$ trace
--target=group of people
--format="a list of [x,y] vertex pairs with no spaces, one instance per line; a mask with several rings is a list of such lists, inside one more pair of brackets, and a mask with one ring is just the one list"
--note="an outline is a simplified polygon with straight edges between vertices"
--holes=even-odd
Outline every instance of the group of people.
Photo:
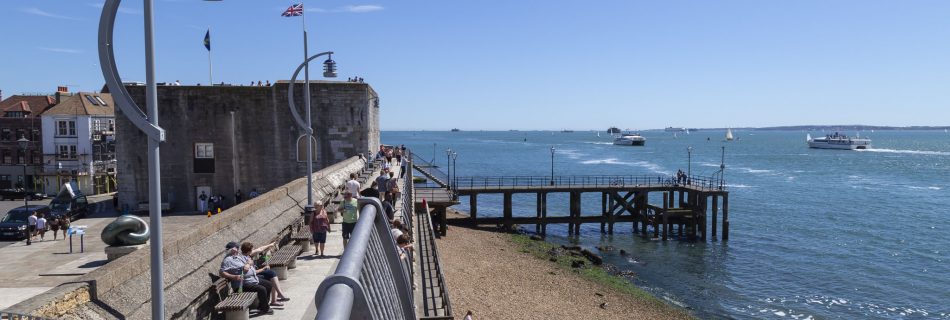
[[[259,79],[256,83],[256,86],[260,87],[265,86],[269,87],[271,84],[268,79],[266,82],[262,84],[262,83]],[[250,85],[251,86],[255,86],[255,82],[251,80]]]
[[364,83],[364,81],[362,77],[350,77],[349,79],[348,77],[348,82],[360,83]]
[[[202,213],[209,212],[215,213],[219,209],[223,210],[226,209],[224,202],[226,199],[221,193],[209,195],[204,191],[201,191],[197,198],[199,201],[198,211]],[[234,206],[244,201],[243,193],[239,188],[234,195]],[[252,199],[260,195],[256,189],[252,189],[248,194],[248,198]]]
[[689,184],[690,177],[684,172],[681,169],[677,171],[675,178],[677,184],[679,184],[684,185]]
[[280,283],[276,272],[270,268],[267,262],[270,250],[276,250],[277,246],[275,242],[257,248],[250,242],[244,242],[240,244],[236,242],[230,242],[225,246],[226,254],[219,269],[219,276],[229,281],[232,289],[236,292],[253,292],[257,294],[259,314],[273,314],[272,306],[283,306],[283,303],[291,299],[286,297],[280,287]]
[[62,230],[63,238],[65,239],[71,222],[69,217],[63,216],[64,217],[54,216],[49,219],[46,219],[44,214],[34,211],[28,218],[28,224],[27,228],[28,234],[28,239],[27,244],[30,244],[38,236],[41,241],[45,239],[45,233],[51,230],[55,241],[60,230]]

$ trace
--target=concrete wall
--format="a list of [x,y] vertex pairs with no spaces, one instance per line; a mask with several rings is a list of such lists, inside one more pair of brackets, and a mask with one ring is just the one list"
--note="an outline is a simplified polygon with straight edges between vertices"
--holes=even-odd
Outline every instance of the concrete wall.
[[[163,247],[164,263],[166,319],[208,319],[212,307],[208,298],[208,289],[212,283],[210,274],[217,274],[224,252],[223,245],[230,241],[250,241],[260,245],[287,234],[289,226],[300,222],[300,207],[306,203],[306,180],[301,178],[223,212],[198,225],[188,234],[167,238]],[[148,246],[96,269],[74,282],[64,284],[38,296],[11,307],[9,311],[58,319],[148,319],[150,315],[150,298],[149,251]],[[355,157],[319,171],[314,183],[315,199],[327,199],[336,194],[350,174],[363,168],[364,162]]]
[[[297,141],[302,134],[288,109],[286,82],[269,87],[233,87],[163,86],[158,88],[160,124],[167,132],[167,141],[161,145],[162,200],[171,204],[173,211],[196,211],[197,186],[206,186],[225,196],[225,205],[233,204],[235,192],[239,190],[246,196],[251,190],[266,191],[306,174],[306,162],[297,162]],[[319,169],[361,153],[376,149],[379,143],[378,99],[374,90],[366,83],[330,82],[312,82],[311,87],[313,111],[312,116],[317,142],[314,169]],[[147,202],[147,140],[117,108],[116,139],[120,204],[135,208],[139,202]],[[214,173],[194,173],[194,151],[195,143],[214,143]],[[144,107],[144,86],[129,86],[129,90],[138,105]],[[295,91],[302,111],[303,85],[298,85]]]

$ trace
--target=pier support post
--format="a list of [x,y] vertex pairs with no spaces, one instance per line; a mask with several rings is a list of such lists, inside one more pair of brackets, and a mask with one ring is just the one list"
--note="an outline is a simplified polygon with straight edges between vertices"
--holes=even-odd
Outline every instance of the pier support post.
[[707,239],[707,216],[706,199],[703,193],[697,192],[694,198],[694,203],[695,211],[698,215],[700,223],[701,239],[705,242]]
[[472,220],[472,225],[477,225],[477,193],[473,193],[469,196],[470,208],[470,216]]
[[542,234],[546,234],[546,230],[547,222],[546,224],[547,210],[547,204],[546,206],[547,198],[547,194],[546,192],[542,192],[541,194],[540,192],[541,200],[541,218],[542,216],[541,232]]
[[[612,208],[613,200],[612,196],[608,201],[608,194],[607,192],[602,192],[602,216],[607,217],[610,215],[608,209],[613,212],[613,206]],[[606,222],[601,221],[600,226],[600,231],[602,234],[606,233]],[[608,202],[611,204],[608,207]]]
[[576,201],[575,202],[574,216],[575,218],[574,230],[574,234],[579,236],[580,232],[581,220],[580,221],[581,213],[581,192],[574,192]]
[[717,229],[718,207],[718,195],[712,195],[712,206],[711,211],[712,209],[711,224],[712,224],[711,229],[711,237],[715,240],[717,237]]
[[543,207],[542,198],[542,192],[538,192],[536,195],[536,218],[538,218],[538,222],[536,225],[536,234],[541,234],[542,225],[541,220],[542,222],[542,205]]
[[503,224],[506,230],[506,231],[510,231],[512,226],[511,217],[512,219],[512,193],[506,191],[503,196],[504,201],[503,206]]
[[723,213],[722,232],[722,240],[728,240],[729,236],[729,231],[728,208],[728,195],[723,195],[723,205],[722,209]]
[[668,217],[667,211],[669,207],[671,194],[668,192],[663,192],[663,197],[662,223],[663,228],[662,233],[662,238],[664,241],[668,239],[669,228]]
[[679,193],[679,203],[678,207],[682,208],[684,205],[688,200],[688,199],[684,197],[685,192],[682,190],[680,190]]

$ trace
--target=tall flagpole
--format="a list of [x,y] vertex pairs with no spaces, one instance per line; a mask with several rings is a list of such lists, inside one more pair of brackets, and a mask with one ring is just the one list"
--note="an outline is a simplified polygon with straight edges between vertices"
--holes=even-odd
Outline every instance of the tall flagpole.
[[210,40],[210,32],[211,28],[209,24],[208,31],[208,36],[209,40],[208,51],[209,71],[209,86],[213,86],[213,70]]
[[312,180],[313,168],[313,137],[312,133],[313,129],[311,115],[311,99],[309,73],[309,68],[308,39],[306,27],[306,20],[305,7],[301,1],[301,9],[304,46],[305,74],[305,105],[306,111],[305,113],[308,130],[307,135],[307,177],[308,181],[307,186],[307,204],[305,209],[308,213],[314,211],[313,200]]

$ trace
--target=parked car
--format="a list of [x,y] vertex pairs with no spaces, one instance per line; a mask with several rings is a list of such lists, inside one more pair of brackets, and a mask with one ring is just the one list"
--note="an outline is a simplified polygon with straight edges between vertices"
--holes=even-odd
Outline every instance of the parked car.
[[0,192],[0,200],[6,200],[23,199],[25,198],[29,200],[40,199],[44,199],[45,195],[41,193],[20,189],[2,189]]
[[0,222],[0,238],[25,239],[28,235],[27,227],[28,223],[28,217],[35,211],[49,216],[50,207],[45,205],[30,205],[29,207],[23,206],[10,210],[4,218]]
[[61,196],[53,199],[49,206],[51,210],[50,214],[53,216],[64,216],[68,217],[72,220],[75,220],[81,217],[85,217],[88,212],[88,201],[85,195],[80,194],[70,198]]

